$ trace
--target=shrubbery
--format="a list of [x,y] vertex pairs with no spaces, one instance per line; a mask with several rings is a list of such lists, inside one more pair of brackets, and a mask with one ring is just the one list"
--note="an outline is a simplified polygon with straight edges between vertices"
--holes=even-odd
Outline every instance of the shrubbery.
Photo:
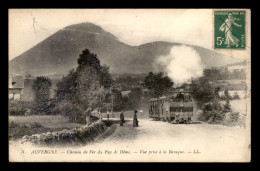
[[32,107],[32,104],[30,102],[18,101],[9,101],[9,115],[16,116],[24,116],[28,110]]
[[22,123],[18,123],[11,121],[10,123],[9,121],[8,129],[9,127],[8,132],[9,130],[8,134],[10,135],[8,135],[10,139],[15,139],[23,137],[25,135],[31,134],[35,129],[39,130],[39,128],[43,128],[43,127],[40,123],[36,122],[34,122],[30,124]]
[[[192,82],[193,94],[196,101],[198,105],[198,108],[202,110],[203,112],[198,116],[198,120],[204,121],[210,123],[232,124],[235,124],[240,120],[236,119],[237,115],[236,113],[233,113],[230,105],[230,101],[232,98],[227,90],[224,91],[224,95],[221,99],[218,94],[218,93],[220,89],[219,87],[215,87],[211,84],[211,80],[209,80],[209,78],[204,76]],[[220,100],[222,100],[222,98],[226,100],[226,102],[224,105],[220,104]],[[231,117],[233,119],[227,119]]]

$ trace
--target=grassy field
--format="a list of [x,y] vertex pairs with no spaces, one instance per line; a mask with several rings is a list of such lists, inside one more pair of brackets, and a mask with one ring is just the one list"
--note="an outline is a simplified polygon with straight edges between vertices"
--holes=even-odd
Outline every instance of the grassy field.
[[40,115],[32,115],[30,116],[9,116],[9,138],[12,139],[17,139],[21,138],[25,135],[30,135],[44,133],[48,132],[59,131],[65,129],[69,129],[76,128],[81,126],[81,124],[75,123],[70,123],[68,118],[63,116]]
[[80,127],[81,125],[82,124],[74,123],[70,123],[68,118],[63,116],[57,115],[58,116],[50,115],[31,115],[29,116],[9,116],[9,122],[13,122],[19,124],[24,124],[29,125],[36,122],[37,123],[38,123],[44,127],[47,128],[69,128],[67,129],[71,128]]
[[[59,115],[31,115],[27,116],[9,116],[9,138],[12,139],[17,139],[21,138],[25,135],[29,135],[43,133],[49,132],[58,131],[65,129],[71,129],[76,128],[81,126],[83,124],[73,123],[69,122],[69,118]],[[133,119],[134,111],[124,111],[124,114],[125,118]],[[112,120],[116,121],[117,119],[119,122],[120,114],[122,112],[114,112],[113,117],[110,113],[110,118],[114,118]],[[148,113],[146,112],[145,111],[143,116],[140,116],[140,115],[139,111],[137,115],[139,119],[140,118],[148,118]],[[107,121],[107,117],[106,113],[102,113],[102,117],[104,121]],[[96,113],[91,114],[98,117],[97,113]]]

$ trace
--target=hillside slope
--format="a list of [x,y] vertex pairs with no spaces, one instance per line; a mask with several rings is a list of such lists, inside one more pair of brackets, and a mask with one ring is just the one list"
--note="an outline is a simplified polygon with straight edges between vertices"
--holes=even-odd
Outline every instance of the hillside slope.
[[[91,52],[96,54],[101,61],[101,63],[111,67],[110,71],[117,74],[124,73],[146,73],[153,70],[153,64],[155,59],[159,56],[168,54],[172,46],[178,46],[184,44],[164,42],[154,42],[145,44],[138,46],[130,46],[119,41],[115,36],[104,30],[100,27],[91,23],[83,23],[79,24],[71,25],[60,30],[30,49],[9,62],[9,73],[21,74],[42,75],[57,74],[66,75],[70,69],[77,67],[77,59],[80,53],[87,47]],[[191,46],[201,55],[204,66],[208,67],[225,65],[231,63],[240,62],[240,60],[221,55],[210,50],[196,46]]]

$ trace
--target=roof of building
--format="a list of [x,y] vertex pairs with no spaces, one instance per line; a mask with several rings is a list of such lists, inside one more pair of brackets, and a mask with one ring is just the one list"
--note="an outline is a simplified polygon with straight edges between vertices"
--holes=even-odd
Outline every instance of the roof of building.
[[236,69],[245,69],[245,66],[243,65],[238,65],[234,66],[230,66],[227,68],[233,70]]
[[9,77],[9,88],[24,88],[24,77],[22,76],[13,76]]

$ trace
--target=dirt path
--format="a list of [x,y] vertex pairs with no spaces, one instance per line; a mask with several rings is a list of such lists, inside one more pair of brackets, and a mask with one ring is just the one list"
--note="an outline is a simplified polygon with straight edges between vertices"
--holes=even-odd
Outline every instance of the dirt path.
[[[246,131],[244,128],[236,127],[230,127],[218,125],[204,124],[170,124],[166,122],[158,121],[154,121],[147,119],[139,119],[139,127],[132,127],[132,118],[129,118],[122,128],[119,124],[110,127],[112,128],[107,136],[101,138],[95,142],[89,144],[82,147],[62,148],[57,150],[64,151],[63,155],[56,156],[53,158],[57,161],[137,161],[166,161],[170,162],[177,161],[196,161],[200,162],[204,161],[222,161],[229,162],[248,160],[247,152],[250,150],[249,146],[249,142],[245,141],[246,137]],[[67,154],[68,150],[77,151],[96,151],[92,153],[88,154],[81,153],[78,157],[78,154],[72,155]],[[43,160],[47,158],[42,155]],[[35,161],[41,161],[39,158]]]
[[[168,152],[170,150],[175,151],[182,151],[187,154],[191,154],[195,151],[199,151],[198,160],[210,160],[213,154],[218,160],[243,160],[240,158],[248,149],[249,144],[245,141],[246,131],[244,128],[238,127],[230,127],[219,125],[213,125],[204,123],[200,124],[171,124],[160,121],[154,121],[147,119],[139,119],[139,127],[133,128],[131,118],[122,128],[118,124],[114,133],[104,140],[85,146],[87,149],[107,149],[112,151],[114,149],[122,149],[129,151],[133,154],[140,154],[141,150],[148,151],[155,151],[164,150]],[[233,154],[230,156],[225,154]],[[178,156],[181,160],[182,156]],[[241,151],[242,148],[246,151]],[[144,157],[139,159],[145,159]],[[173,158],[169,158],[171,161]]]
[[101,142],[95,143],[95,147],[98,143],[100,145],[110,143],[119,144],[127,144],[131,143],[140,144],[147,144],[146,140],[149,139],[150,142],[153,141],[159,145],[161,141],[170,141],[166,144],[171,144],[173,145],[177,143],[184,143],[188,141],[208,141],[214,143],[224,143],[226,140],[228,143],[233,142],[239,143],[243,142],[243,136],[245,132],[245,129],[240,127],[230,127],[219,125],[213,125],[204,123],[200,124],[170,124],[166,122],[149,120],[150,119],[139,119],[139,127],[132,127],[132,120],[128,119],[124,126],[119,126],[119,124],[116,125],[116,129],[111,135]]

